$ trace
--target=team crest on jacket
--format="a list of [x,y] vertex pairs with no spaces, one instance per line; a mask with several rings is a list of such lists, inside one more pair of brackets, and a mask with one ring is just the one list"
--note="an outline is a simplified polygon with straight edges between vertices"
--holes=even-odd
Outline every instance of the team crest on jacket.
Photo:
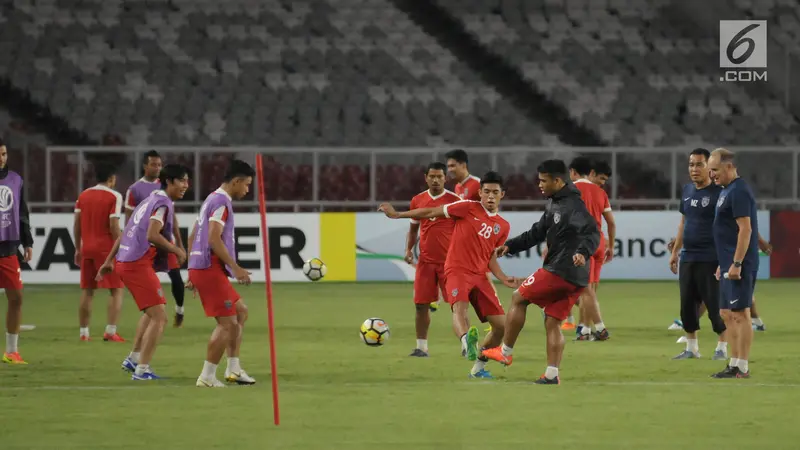
[[726,196],[723,196],[721,195],[718,200],[717,203],[717,208],[721,207],[723,204],[725,200]]
[[561,215],[559,212],[555,212],[553,217],[554,223],[557,224],[560,222]]
[[499,234],[501,228],[499,224],[495,224],[493,230],[494,234]]
[[702,198],[701,203],[702,207],[706,207],[709,205],[710,201],[710,197],[708,196]]

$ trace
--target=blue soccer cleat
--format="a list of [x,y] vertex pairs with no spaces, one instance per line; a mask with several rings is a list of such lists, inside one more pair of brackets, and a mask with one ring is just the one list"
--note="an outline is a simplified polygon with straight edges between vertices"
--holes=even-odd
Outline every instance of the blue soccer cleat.
[[135,371],[137,364],[134,362],[128,357],[127,356],[123,362],[122,362],[121,366],[123,370],[133,373]]
[[765,325],[759,325],[754,324],[753,323],[752,328],[754,331],[764,332],[766,330]]
[[157,380],[162,378],[150,371],[147,371],[140,375],[135,374],[137,373],[132,374],[131,380],[140,381]]
[[481,370],[475,373],[471,373],[469,374],[469,378],[474,379],[493,379],[493,377],[490,372],[485,369],[481,369]]

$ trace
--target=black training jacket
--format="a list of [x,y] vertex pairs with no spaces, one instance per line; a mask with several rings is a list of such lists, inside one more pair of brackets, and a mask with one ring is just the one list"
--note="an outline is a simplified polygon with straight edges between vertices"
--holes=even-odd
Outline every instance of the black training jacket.
[[[587,209],[581,197],[580,191],[570,181],[549,199],[545,212],[538,222],[534,223],[531,229],[504,243],[509,249],[509,254],[515,254],[529,249],[546,240],[548,250],[542,266],[545,270],[559,276],[569,283],[583,287],[588,285],[589,277],[590,257],[594,254],[600,243],[600,235],[596,222]],[[578,252],[586,258],[586,264],[581,267],[574,266],[573,257]]]

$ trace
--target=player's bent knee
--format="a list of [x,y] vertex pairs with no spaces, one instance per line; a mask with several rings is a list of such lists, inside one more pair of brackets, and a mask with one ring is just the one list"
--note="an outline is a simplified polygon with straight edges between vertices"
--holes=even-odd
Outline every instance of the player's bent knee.
[[525,306],[525,307],[530,303],[523,295],[518,292],[520,291],[515,291],[512,296],[512,303],[516,306]]
[[244,302],[240,300],[236,304],[236,308],[237,316],[239,323],[243,324],[249,317],[249,310],[247,306]]

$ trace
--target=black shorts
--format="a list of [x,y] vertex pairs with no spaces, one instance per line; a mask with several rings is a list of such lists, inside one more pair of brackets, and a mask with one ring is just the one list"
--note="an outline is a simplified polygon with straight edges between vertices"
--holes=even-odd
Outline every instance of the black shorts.
[[681,318],[686,332],[694,332],[700,329],[698,309],[701,303],[706,305],[708,317],[715,332],[719,334],[726,330],[720,315],[720,292],[719,283],[714,276],[718,266],[717,262],[703,262],[681,261],[679,268],[679,278],[681,302]]

